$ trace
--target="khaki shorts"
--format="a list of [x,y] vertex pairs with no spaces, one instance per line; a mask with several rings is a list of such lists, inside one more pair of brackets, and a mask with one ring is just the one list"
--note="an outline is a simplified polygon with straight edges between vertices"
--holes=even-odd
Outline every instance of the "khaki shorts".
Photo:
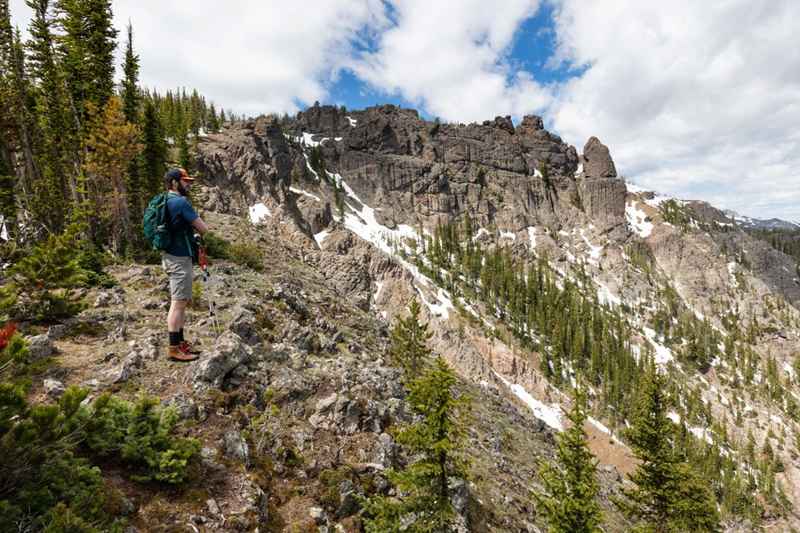
[[162,255],[162,265],[169,278],[171,300],[192,300],[192,282],[193,278],[192,267],[192,257],[175,256],[164,252]]

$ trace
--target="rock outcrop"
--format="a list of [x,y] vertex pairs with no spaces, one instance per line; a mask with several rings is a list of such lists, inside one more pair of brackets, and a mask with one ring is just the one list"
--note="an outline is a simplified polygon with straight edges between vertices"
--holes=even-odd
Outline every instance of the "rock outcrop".
[[584,173],[587,178],[613,178],[617,176],[616,169],[612,159],[608,148],[598,140],[595,136],[589,138],[584,147],[582,158],[583,169]]

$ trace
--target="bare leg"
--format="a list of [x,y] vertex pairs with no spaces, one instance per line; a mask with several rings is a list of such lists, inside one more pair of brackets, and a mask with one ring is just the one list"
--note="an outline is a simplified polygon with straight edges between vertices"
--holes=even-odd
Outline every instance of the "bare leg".
[[184,327],[185,319],[185,311],[189,300],[172,300],[171,303],[167,318],[168,332],[178,332]]

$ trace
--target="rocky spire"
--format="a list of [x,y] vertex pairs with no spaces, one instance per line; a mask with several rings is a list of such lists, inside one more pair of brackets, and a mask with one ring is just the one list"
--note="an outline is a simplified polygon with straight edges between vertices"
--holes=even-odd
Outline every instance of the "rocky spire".
[[598,138],[591,136],[588,140],[583,150],[582,160],[584,173],[587,178],[613,178],[617,176],[615,166],[610,154],[608,147],[601,143]]

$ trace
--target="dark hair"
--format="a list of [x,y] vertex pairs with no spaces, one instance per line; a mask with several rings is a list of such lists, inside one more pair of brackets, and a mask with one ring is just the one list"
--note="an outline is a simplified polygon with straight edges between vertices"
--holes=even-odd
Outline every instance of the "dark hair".
[[179,182],[183,176],[185,174],[180,171],[182,169],[174,168],[167,171],[164,177],[164,184],[166,189],[172,189],[172,182]]

